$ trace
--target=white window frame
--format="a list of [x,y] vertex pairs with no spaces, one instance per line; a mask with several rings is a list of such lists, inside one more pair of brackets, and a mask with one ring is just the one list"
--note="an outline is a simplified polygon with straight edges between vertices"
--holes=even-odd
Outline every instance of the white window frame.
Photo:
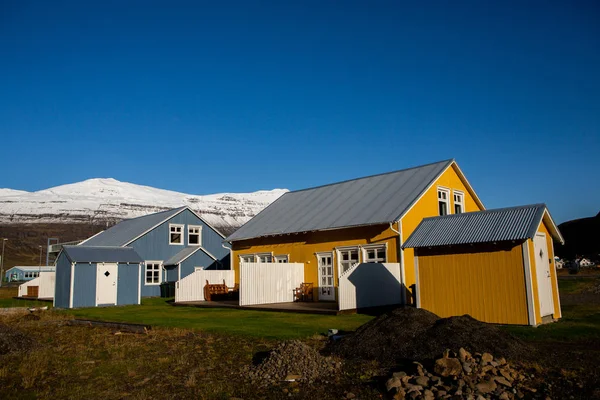
[[[188,225],[187,229],[188,235],[188,246],[201,246],[202,240],[202,226],[200,225]],[[194,243],[196,244],[190,242],[190,236],[192,235],[197,235],[198,237],[198,243]],[[191,230],[196,230],[197,228],[198,232],[196,233],[190,233]]]
[[289,263],[289,255],[285,254],[286,255],[276,255],[274,258],[274,262],[277,263]]
[[[361,246],[363,263],[388,263],[388,254],[387,243],[383,244]],[[385,259],[383,260],[377,257],[377,250],[380,250],[383,249],[385,253]],[[370,260],[368,257],[368,250],[374,250],[376,255],[375,259]]]
[[[185,225],[183,224],[169,224],[169,231],[168,233],[169,245],[184,245],[185,239],[184,233]],[[172,232],[172,228],[179,228],[182,230],[179,232],[181,235],[181,239],[180,243],[176,243],[172,242],[171,238],[171,234],[174,233],[178,233],[176,232]]]
[[[338,278],[340,276],[349,269],[353,267],[357,264],[360,264],[361,262],[362,251],[360,246],[351,246],[347,247],[341,247],[334,249],[336,250],[338,274]],[[347,260],[343,260],[343,252],[356,251],[357,253],[357,259],[353,265],[349,255]],[[346,263],[351,263],[345,271],[342,265]]]
[[201,266],[195,266],[194,268],[194,272],[200,271],[205,269],[205,267]]
[[[240,263],[246,262],[247,263],[252,263],[256,262],[256,255],[254,254],[241,254],[239,255]],[[252,261],[245,261],[244,258],[250,258],[248,257],[252,257]]]
[[[273,254],[271,253],[259,253],[255,254],[256,263],[262,263],[260,262],[267,263],[272,263],[273,261]],[[261,261],[261,257],[267,257],[271,260],[269,261]]]
[[[437,202],[438,212],[439,216],[447,215],[451,214],[450,203],[450,189],[443,187],[438,187],[437,190]],[[445,203],[446,205],[446,214],[441,214],[440,211],[440,203]],[[440,193],[445,193],[447,198],[443,199],[441,198]]]
[[[456,190],[453,190],[453,200],[454,206],[453,208],[454,214],[459,214],[464,213],[467,211],[465,209],[464,192]],[[456,213],[456,207],[460,205],[460,212]],[[460,199],[460,201],[455,200],[458,196]]]
[[[144,282],[145,286],[153,286],[160,285],[162,282],[163,274],[162,269],[163,271],[163,261],[153,260],[147,260],[146,262],[145,260],[144,273]],[[149,265],[158,265],[158,282],[148,282],[147,274]],[[156,270],[153,267],[152,271]]]

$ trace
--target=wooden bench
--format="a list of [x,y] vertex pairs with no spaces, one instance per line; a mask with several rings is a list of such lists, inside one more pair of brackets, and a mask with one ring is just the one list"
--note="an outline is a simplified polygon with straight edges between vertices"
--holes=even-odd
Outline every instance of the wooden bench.
[[302,301],[313,301],[313,283],[301,283],[300,287],[294,289],[293,292],[294,296],[294,300],[295,302]]
[[228,299],[235,298],[239,296],[239,285],[235,283],[234,287],[228,287],[223,279],[223,284],[210,284],[208,280],[206,280],[206,284],[204,288],[204,295],[205,301],[211,301],[219,299]]

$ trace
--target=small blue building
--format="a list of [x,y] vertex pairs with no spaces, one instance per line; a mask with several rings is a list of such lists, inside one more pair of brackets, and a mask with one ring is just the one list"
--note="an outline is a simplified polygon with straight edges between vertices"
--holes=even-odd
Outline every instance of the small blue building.
[[68,308],[140,304],[140,287],[143,259],[130,247],[63,246],[56,262],[56,280],[54,300],[54,306],[60,308]]
[[16,266],[9,269],[5,272],[5,280],[9,282],[18,281],[29,281],[38,277],[40,272],[51,272],[55,271],[55,266]]
[[230,269],[230,245],[224,243],[224,236],[188,207],[183,207],[169,210],[123,221],[81,243],[78,247],[119,247],[132,249],[143,259],[140,287],[141,297],[160,296],[160,284],[167,282],[175,282],[192,273],[197,269]]

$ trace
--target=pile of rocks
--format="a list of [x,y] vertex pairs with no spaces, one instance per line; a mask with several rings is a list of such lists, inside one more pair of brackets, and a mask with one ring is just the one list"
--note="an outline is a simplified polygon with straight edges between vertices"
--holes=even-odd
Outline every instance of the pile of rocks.
[[435,361],[433,373],[428,372],[421,363],[415,362],[417,374],[409,375],[404,372],[397,372],[386,382],[386,388],[397,400],[408,399],[425,399],[429,400],[453,398],[478,399],[486,399],[490,398],[506,400],[529,398],[535,397],[536,389],[527,386],[526,375],[509,365],[504,358],[495,358],[489,353],[477,354],[473,355],[461,348],[457,354],[446,351],[443,357]]
[[315,380],[327,376],[331,376],[341,367],[341,363],[331,357],[324,357],[311,347],[297,340],[283,342],[270,352],[268,356],[257,366],[248,368],[244,373],[252,383],[259,386],[266,386],[284,381],[289,381],[306,382],[311,383]]

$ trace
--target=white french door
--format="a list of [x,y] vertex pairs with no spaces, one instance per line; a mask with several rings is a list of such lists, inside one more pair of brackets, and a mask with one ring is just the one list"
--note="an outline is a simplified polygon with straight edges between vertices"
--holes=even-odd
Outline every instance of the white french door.
[[317,255],[318,261],[318,271],[319,287],[318,291],[319,295],[319,300],[335,300],[334,278],[333,263],[333,253],[321,253]]

